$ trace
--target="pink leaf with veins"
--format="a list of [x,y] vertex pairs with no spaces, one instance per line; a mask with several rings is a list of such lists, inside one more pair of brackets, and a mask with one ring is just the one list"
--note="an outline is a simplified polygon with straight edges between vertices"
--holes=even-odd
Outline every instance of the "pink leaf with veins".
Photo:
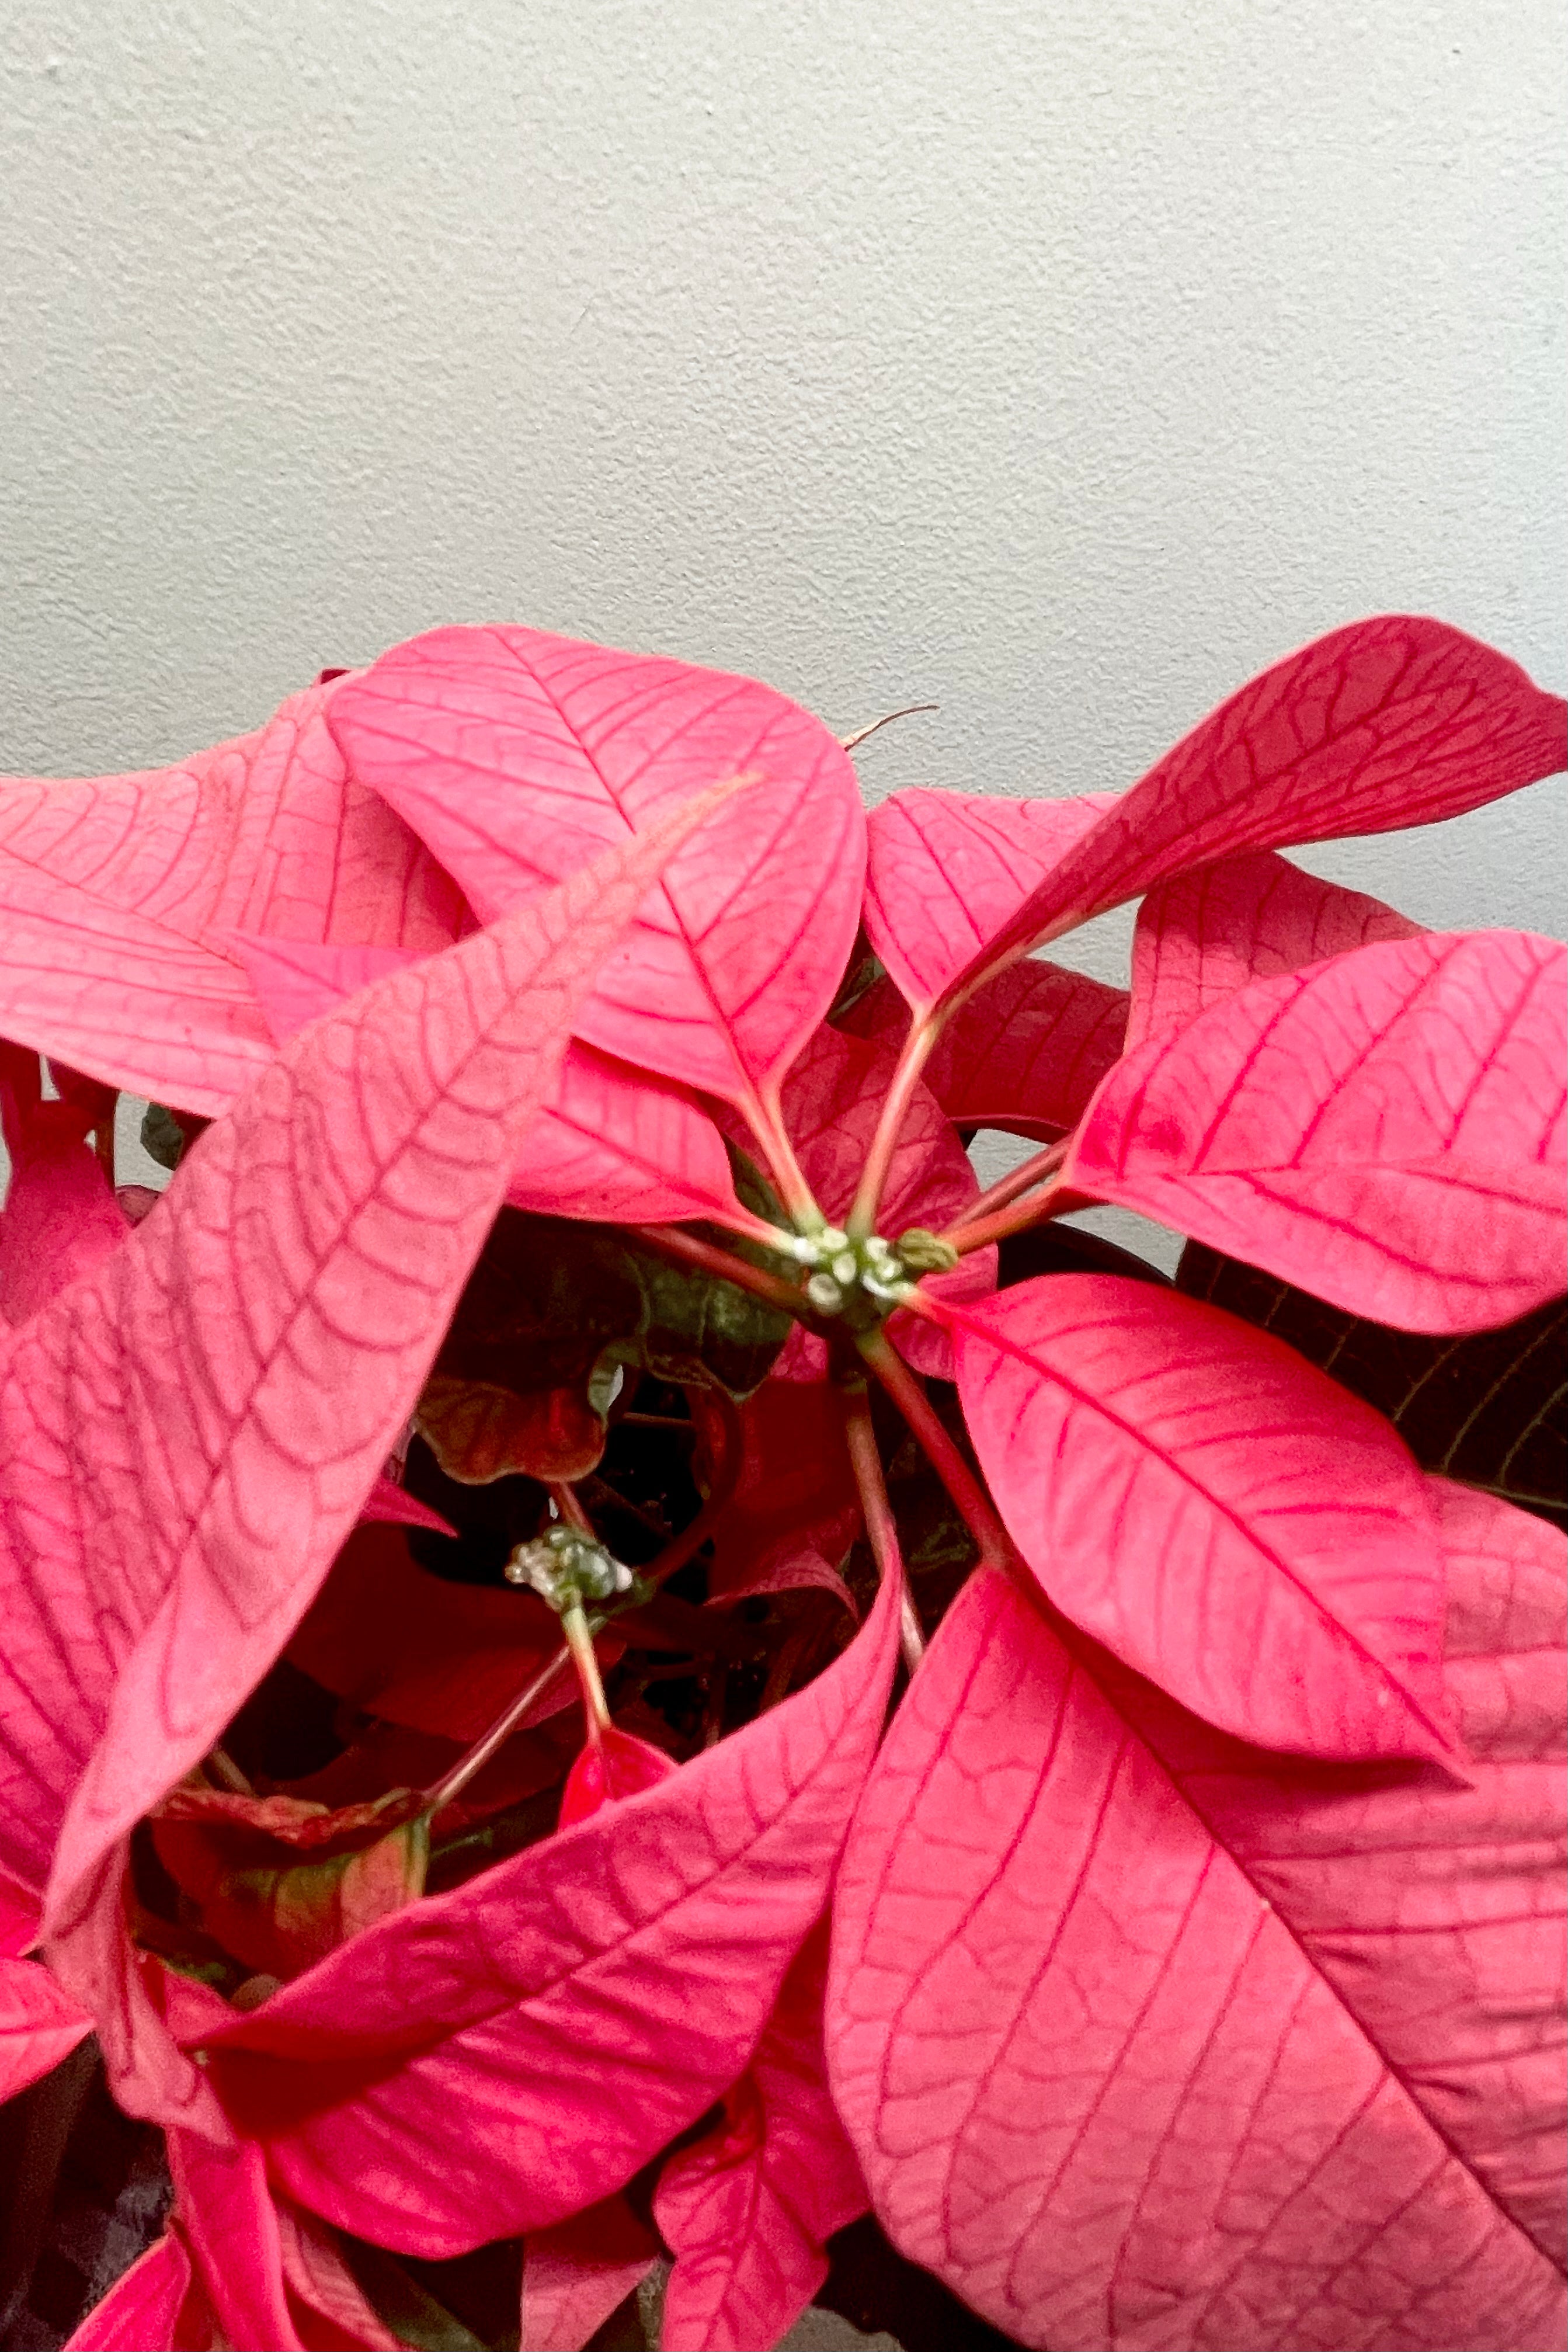
[[1564,1645],[1568,1595],[1568,1548],[1561,1532],[1493,1497],[1431,1478],[1450,1586],[1444,1674],[1468,1755],[1466,1786],[1375,1769],[1309,1775],[1211,1731],[1134,1677],[1096,1669],[1103,1689],[1152,1748],[1195,1811],[1239,1862],[1490,2194],[1560,2265],[1568,2252],[1563,2127]]
[[646,2278],[659,2254],[656,2242],[619,2194],[595,2205],[549,2230],[528,2234],[524,2245],[521,2336],[529,2352],[579,2352],[622,2303]]
[[1490,1328],[1515,1318],[1563,1289],[1565,1129],[1563,1070],[1568,1023],[1568,950],[1527,933],[1426,934],[1376,945],[1246,987],[1174,1035],[1155,1037],[1112,1071],[1084,1118],[1062,1174],[1071,1190],[1138,1210],[1359,1315],[1407,1329],[1448,1332]]
[[222,2148],[193,2131],[175,2129],[168,2134],[168,2152],[178,2212],[198,2278],[224,2342],[242,2347],[267,2347],[267,2352],[305,2352],[285,2286],[278,2218],[267,2183],[263,2150],[250,2141]]
[[44,1102],[37,1054],[0,1040],[0,1130],[10,1159],[9,1181],[0,1218],[0,1319],[17,1325],[122,1242],[131,1226],[83,1135],[91,1119],[85,1110],[67,1100]]
[[747,2352],[778,2343],[800,2317],[828,2274],[826,2239],[868,2210],[865,2184],[828,2094],[822,2043],[822,2010],[829,1936],[824,1919],[801,1948],[746,2074],[727,2095],[720,2118],[706,2134],[666,2160],[653,2200],[654,2220],[676,2259],[666,2287],[661,2340],[665,2352]]
[[309,2347],[326,2352],[402,2352],[405,2339],[393,2334],[370,2305],[340,2252],[331,2232],[301,2209],[275,2200],[284,2283],[299,2331]]
[[0,1508],[9,1639],[0,1687],[0,1865],[36,1888],[50,1874],[46,1937],[58,1973],[93,2006],[111,2067],[128,2068],[131,2032],[114,1895],[124,1833],[202,1756],[289,1636],[402,1427],[499,1201],[530,1117],[552,1086],[578,995],[700,803],[514,918],[414,971],[392,975],[285,1049],[228,1117],[204,1133],[162,1205],[93,1272],[0,1341]]
[[1255,980],[1269,978],[1381,941],[1416,937],[1423,929],[1374,898],[1318,879],[1270,852],[1223,859],[1173,877],[1152,890],[1139,909],[1133,951],[1133,994],[1125,1040],[1128,1052],[1156,1035],[1181,1028]]
[[64,2352],[148,2352],[148,2347],[169,2347],[169,2352],[209,2352],[214,2339],[212,2315],[199,2289],[193,2291],[190,2260],[183,2237],[172,2231],[160,2239],[120,2276],[99,2303],[88,2313],[67,2343]]
[[1442,1561],[1421,1475],[1390,1423],[1278,1341],[1217,1310],[1118,1276],[1060,1276],[1024,1283],[952,1318],[960,1394],[981,1465],[1009,1530],[1051,1599],[1072,1621],[1207,1720],[1259,1744],[1333,1758],[1445,1755],[1439,1666],[1443,1599]]
[[998,1129],[1043,1142],[1054,1139],[1077,1123],[1098,1085],[1124,1051],[1128,993],[1046,962],[1025,961],[987,981],[944,1027],[925,1074],[925,1082],[955,1125]]
[[[266,2138],[273,2176],[327,2220],[402,2251],[444,2257],[504,2235],[546,2228],[617,2188],[720,2095],[747,2064],[791,1960],[820,1910],[883,1724],[896,1644],[897,1593],[888,1589],[848,1651],[804,1690],[702,1754],[667,1780],[371,1929],[273,1996],[264,2009],[206,2032],[210,2076],[240,2127]],[[403,2153],[413,2143],[423,2152],[416,2173]]]
[[161,771],[85,780],[0,779],[0,919],[7,947],[0,979],[0,1031],[115,1085],[210,1116],[223,1110],[271,1055],[246,980],[225,949],[234,929],[313,940],[359,940],[430,951],[455,939],[466,918],[458,889],[392,810],[350,776],[324,722],[336,685],[297,694],[260,730]]
[[1116,805],[1117,795],[1102,793],[1059,799],[1015,800],[997,795],[915,790],[894,793],[873,812],[869,824],[864,926],[872,945],[919,1019],[970,969],[1022,903],[1049,886],[1049,877]]
[[[1207,1825],[1095,1682],[1097,1652],[1080,1660],[1003,1577],[986,1569],[967,1585],[938,1632],[878,1759],[839,1875],[827,2021],[830,2079],[880,2216],[894,2241],[1012,2337],[1056,2352],[1555,2352],[1563,2338],[1563,2279],[1445,2133],[1446,2115],[1353,2007],[1394,1939],[1347,1950],[1338,1983],[1271,1904],[1279,1879]],[[1502,1908],[1467,1852],[1483,1805],[1428,1770],[1299,1769],[1298,1837],[1318,1820],[1323,1846],[1343,1853],[1388,1843],[1385,1920],[1400,1916],[1400,1805],[1426,1805],[1434,1861],[1447,1845],[1457,1867],[1448,1894],[1427,1874],[1408,1916],[1423,1929],[1438,1917],[1460,1952],[1475,1906]],[[1505,2006],[1483,2029],[1505,2047],[1513,2031]],[[1521,1888],[1533,1894],[1539,1861],[1525,1851]]]
[[[564,1059],[555,1096],[529,1129],[526,1152],[507,1189],[507,1202],[517,1208],[605,1222],[659,1222],[703,1217],[740,1219],[728,1161],[716,1129],[687,1090],[632,1072],[609,1056],[572,1040]],[[289,943],[236,937],[232,946],[247,971],[273,1034],[281,1044],[311,1019],[372,981],[415,960],[405,950]]]
[[747,773],[765,782],[709,824],[672,864],[577,1016],[578,1035],[609,1053],[742,1106],[772,1097],[785,1069],[830,1007],[856,932],[864,866],[864,821],[849,759],[819,720],[755,681],[516,627],[439,629],[396,648],[338,691],[329,720],[357,778],[371,784],[413,825],[486,918],[515,905],[719,779]]
[[1540,692],[1518,666],[1477,641],[1430,619],[1391,614],[1333,631],[1261,674],[1200,723],[1036,885],[1020,889],[1005,915],[1000,889],[979,910],[985,942],[942,983],[948,998],[967,990],[981,975],[1186,868],[1244,851],[1416,826],[1459,814],[1568,766],[1568,713],[1562,699]]
[[0,1875],[0,2104],[15,2096],[54,2068],[93,2029],[90,2016],[42,1963],[23,1957],[37,1940],[39,1927],[37,1900]]

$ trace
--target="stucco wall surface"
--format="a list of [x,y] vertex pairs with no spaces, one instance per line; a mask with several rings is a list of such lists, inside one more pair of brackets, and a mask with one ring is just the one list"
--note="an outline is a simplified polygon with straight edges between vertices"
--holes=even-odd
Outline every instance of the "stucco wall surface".
[[[0,768],[72,772],[154,762],[252,724],[325,662],[353,663],[434,622],[505,616],[758,673],[848,730],[904,701],[941,703],[866,746],[865,781],[1033,793],[1121,785],[1227,691],[1281,652],[1357,613],[1397,607],[1439,613],[1564,684],[1564,16],[1560,0],[15,0],[0,12]],[[1561,799],[1548,785],[1443,831],[1312,851],[1308,861],[1435,922],[1561,926]],[[1082,950],[1109,971],[1125,924]]]

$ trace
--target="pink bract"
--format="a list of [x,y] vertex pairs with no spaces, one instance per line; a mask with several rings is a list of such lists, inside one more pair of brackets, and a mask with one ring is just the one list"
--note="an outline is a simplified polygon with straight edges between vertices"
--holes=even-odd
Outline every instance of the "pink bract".
[[[865,819],[847,753],[820,720],[759,682],[510,625],[437,629],[297,697],[256,733],[152,774],[0,786],[0,1115],[13,1167],[0,1222],[0,2094],[32,2084],[94,2028],[117,2098],[166,2131],[176,2194],[165,2235],[77,2330],[79,2350],[392,2347],[423,2269],[511,2242],[525,2345],[576,2352],[665,2256],[664,2352],[763,2352],[821,2290],[836,2233],[871,2207],[890,2241],[1020,2344],[1052,2352],[1540,2352],[1562,2341],[1563,2172],[1558,2074],[1565,1559],[1531,1429],[1564,1262],[1565,950],[1523,932],[1434,933],[1275,852],[1467,811],[1565,764],[1564,709],[1507,659],[1437,622],[1393,614],[1333,632],[1242,688],[1128,790],[1063,799],[898,792]],[[1055,1222],[1097,1202],[1137,1210],[1221,1254],[1249,1321],[1193,1298]],[[1141,896],[1129,991],[1033,958],[1037,945]],[[120,1087],[163,1106],[168,1192],[116,1188],[112,1133]],[[983,1194],[966,1146],[983,1127],[1039,1147]]]

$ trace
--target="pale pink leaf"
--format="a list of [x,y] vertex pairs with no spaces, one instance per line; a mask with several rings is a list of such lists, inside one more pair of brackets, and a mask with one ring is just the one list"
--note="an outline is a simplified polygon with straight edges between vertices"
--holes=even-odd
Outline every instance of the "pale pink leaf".
[[193,2291],[189,2254],[178,2230],[171,2230],[125,2271],[75,2329],[63,2352],[212,2352],[215,2342],[211,2314],[199,2289]]
[[522,2340],[530,2352],[578,2352],[648,2274],[658,2256],[658,2244],[619,2194],[592,2206],[549,2229],[530,2233],[525,2238],[522,2297]]
[[1460,814],[1568,765],[1568,718],[1563,699],[1539,692],[1517,664],[1432,619],[1388,614],[1337,630],[1273,666],[1218,708],[1160,761],[1035,886],[1027,882],[1005,914],[999,888],[983,913],[984,941],[942,982],[948,999],[971,988],[980,976],[1183,869],[1244,851],[1405,828]]
[[0,1032],[118,1086],[210,1116],[222,1111],[269,1056],[267,1036],[246,980],[225,944],[235,929],[310,940],[350,940],[433,950],[455,939],[466,916],[458,889],[393,812],[349,774],[324,722],[337,684],[307,688],[257,731],[162,771],[83,780],[0,779],[0,925],[6,945],[0,971]]
[[1179,1029],[1255,980],[1270,978],[1378,941],[1416,937],[1422,929],[1373,898],[1318,879],[1268,852],[1223,859],[1180,874],[1156,887],[1139,908],[1133,950],[1133,992],[1125,1041],[1129,1052],[1155,1035]]
[[1050,887],[1050,878],[1071,851],[1117,804],[1113,793],[1034,800],[919,789],[895,793],[873,811],[868,828],[868,866],[863,921],[873,947],[919,1019],[976,963],[1023,903]]
[[1381,1769],[1343,1770],[1313,1778],[1209,1730],[1134,1679],[1100,1678],[1109,1696],[1151,1746],[1197,1812],[1240,1863],[1466,2164],[1497,2201],[1561,2265],[1568,2255],[1562,2022],[1565,1988],[1563,1779],[1568,1549],[1563,1533],[1495,1498],[1433,1477],[1428,1483],[1441,1528],[1449,1584],[1445,1678],[1467,1751],[1466,1784]]
[[780,2340],[810,2304],[829,2273],[825,2241],[866,2210],[869,2200],[857,2161],[835,2112],[826,2085],[821,2018],[828,1940],[825,1919],[799,1954],[746,2075],[727,2095],[720,2118],[706,2134],[666,2161],[654,2199],[654,2218],[675,2259],[666,2287],[661,2340],[665,2352],[750,2352]]
[[0,1679],[0,1866],[33,1886],[51,1874],[47,1937],[58,1972],[93,2005],[111,2068],[128,2064],[126,2017],[107,1992],[123,1966],[113,1906],[97,1898],[119,1876],[120,1842],[139,1817],[204,1754],[293,1631],[401,1432],[501,1197],[530,1116],[552,1085],[577,996],[700,803],[538,904],[415,970],[392,975],[307,1032],[197,1143],[165,1202],[92,1273],[0,1341],[0,1482],[8,1647]]
[[[1563,2323],[1563,2279],[1426,2109],[1424,2087],[1398,2067],[1239,1858],[1207,1826],[1079,1658],[1000,1574],[985,1569],[967,1586],[938,1632],[877,1760],[841,1869],[826,2029],[831,2082],[881,2219],[897,2244],[1017,2341],[1060,2352],[1556,2352]],[[1454,1845],[1465,1843],[1470,1793],[1418,1767],[1395,1777],[1386,1768],[1298,1779],[1302,1825],[1317,1818],[1325,1851],[1377,1843],[1379,1792],[1420,1790],[1431,1808],[1453,1805]],[[1461,1935],[1473,1864],[1464,1858],[1446,1911]]]
[[0,1319],[18,1325],[77,1277],[87,1273],[123,1239],[131,1227],[84,1134],[91,1119],[70,1101],[43,1101],[37,1055],[0,1040],[0,1129],[10,1160],[9,1181],[0,1215]]
[[1406,1329],[1451,1333],[1511,1321],[1564,1288],[1564,1180],[1568,1166],[1563,1065],[1568,1034],[1568,950],[1529,933],[1427,934],[1366,947],[1329,961],[1252,983],[1173,1035],[1154,1037],[1110,1074],[1083,1119],[1063,1172],[1073,1191],[1133,1208],[1354,1312]]
[[1328,1757],[1442,1756],[1449,1747],[1440,1693],[1443,1563],[1421,1475],[1389,1423],[1279,1341],[1214,1309],[1140,1283],[1091,1274],[1027,1281],[953,1318],[960,1391],[977,1452],[1008,1528],[1051,1598],[1068,1617],[1208,1721],[1263,1745]]
[[[849,1650],[810,1685],[649,1790],[372,1928],[281,1990],[261,2010],[206,2033],[210,2075],[238,2126],[265,2137],[274,2176],[316,2212],[377,2242],[423,2255],[450,2255],[501,2235],[547,2228],[622,2185],[721,2095],[748,2063],[789,1964],[819,1912],[883,1719],[896,1644],[897,1593],[888,1589]],[[411,2178],[402,2152],[413,2139],[423,2152],[418,2178]]]
[[771,689],[749,680],[522,628],[439,629],[397,648],[336,694],[329,720],[357,779],[371,783],[427,843],[486,919],[512,907],[718,780],[745,773],[763,782],[706,824],[672,864],[577,1016],[578,1034],[603,1051],[743,1106],[771,1097],[779,1077],[830,1007],[857,929],[864,861],[864,821],[850,761],[822,724]]
[[[729,1218],[738,1213],[729,1165],[718,1131],[688,1090],[634,1071],[575,1040],[567,1049],[552,1101],[537,1118],[506,1196],[510,1205],[535,1212],[611,1222],[660,1222],[702,1217]],[[281,1043],[333,1004],[413,959],[405,950],[322,945],[236,937],[232,945],[251,980],[274,1036]]]

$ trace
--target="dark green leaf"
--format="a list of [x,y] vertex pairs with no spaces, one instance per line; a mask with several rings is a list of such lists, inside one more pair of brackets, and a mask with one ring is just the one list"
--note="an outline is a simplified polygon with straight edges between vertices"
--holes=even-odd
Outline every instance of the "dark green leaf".
[[1351,1316],[1258,1270],[1189,1242],[1179,1265],[1176,1286],[1281,1338],[1351,1391],[1387,1415],[1423,1467],[1497,1496],[1560,1527],[1568,1525],[1568,1387],[1564,1382],[1568,1302],[1555,1300],[1502,1328],[1451,1337],[1408,1333]]
[[474,2334],[412,2274],[395,2255],[340,2231],[336,2235],[345,2262],[361,2291],[392,2335],[419,2352],[490,2352],[486,2341]]
[[603,1354],[670,1381],[722,1385],[738,1398],[750,1393],[766,1375],[788,1335],[789,1318],[727,1282],[670,1265],[617,1228],[504,1209],[476,1264],[438,1359],[437,1370],[460,1379],[487,1381],[520,1393],[586,1383]]
[[176,1115],[162,1104],[150,1103],[141,1121],[141,1141],[143,1150],[158,1164],[171,1171],[176,1170],[190,1139]]

